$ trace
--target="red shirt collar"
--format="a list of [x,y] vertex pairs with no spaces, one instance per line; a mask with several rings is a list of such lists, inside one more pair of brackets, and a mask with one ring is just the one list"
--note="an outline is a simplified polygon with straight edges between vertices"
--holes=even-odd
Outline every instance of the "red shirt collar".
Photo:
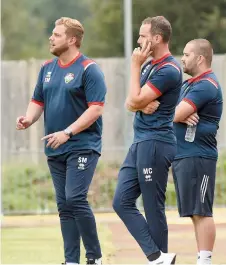
[[199,76],[188,79],[188,82],[191,83],[192,83],[199,80],[200,79],[204,76],[208,74],[212,73],[212,69],[211,69],[207,71],[199,75]]
[[72,61],[65,65],[62,65],[59,59],[58,60],[58,65],[62,68],[66,68],[72,65],[82,54],[79,52],[77,55]]
[[161,62],[170,56],[171,56],[171,53],[167,53],[167,54],[160,58],[161,59],[155,60],[154,59],[150,62],[154,65],[155,64],[157,64]]

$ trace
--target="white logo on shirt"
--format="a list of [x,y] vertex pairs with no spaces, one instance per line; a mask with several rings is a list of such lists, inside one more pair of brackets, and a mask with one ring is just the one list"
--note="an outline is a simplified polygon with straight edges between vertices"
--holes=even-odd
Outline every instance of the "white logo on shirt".
[[150,67],[150,63],[149,66],[148,64],[142,72],[142,75],[144,75]]
[[47,72],[47,74],[46,74],[44,82],[50,82],[52,72]]

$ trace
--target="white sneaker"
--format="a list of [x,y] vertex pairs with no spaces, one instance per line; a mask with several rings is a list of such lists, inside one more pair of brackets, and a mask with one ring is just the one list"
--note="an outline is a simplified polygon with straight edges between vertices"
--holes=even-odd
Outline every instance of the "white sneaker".
[[102,265],[102,259],[100,258],[98,259],[96,259],[95,262],[96,265]]
[[211,259],[207,259],[203,260],[198,259],[197,264],[200,265],[211,265],[212,264]]
[[153,261],[149,261],[149,263],[147,264],[152,265],[168,265],[175,264],[176,258],[176,253],[165,253],[161,252],[161,254],[159,258]]

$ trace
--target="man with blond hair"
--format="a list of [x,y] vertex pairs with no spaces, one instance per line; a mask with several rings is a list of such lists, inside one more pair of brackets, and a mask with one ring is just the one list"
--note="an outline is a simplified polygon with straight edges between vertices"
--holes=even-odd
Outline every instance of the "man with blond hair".
[[[173,118],[180,91],[182,80],[182,72],[178,63],[171,54],[169,50],[169,43],[172,31],[170,23],[167,19],[161,16],[144,19],[140,28],[138,43],[140,47],[135,49],[132,55],[131,70],[129,93],[126,101],[126,105],[129,110],[136,112],[134,120],[134,140],[129,150],[126,158],[119,172],[118,182],[113,203],[113,207],[126,226],[129,231],[136,240],[140,246],[148,260],[149,264],[173,264],[176,259],[176,253],[168,253],[168,230],[165,212],[165,195],[168,177],[168,171],[176,153],[176,140],[173,128]],[[141,194],[142,196],[146,220],[136,207],[136,200]],[[144,64],[151,54],[154,59]],[[150,103],[155,112],[149,113]]]
[[197,244],[198,254],[197,264],[211,264],[212,251],[214,244],[216,231],[212,213],[212,209],[214,197],[214,193],[216,169],[216,164],[218,156],[216,136],[222,112],[222,107],[223,103],[221,87],[216,77],[211,68],[213,50],[209,41],[204,39],[196,39],[187,43],[184,49],[182,59],[183,71],[193,77],[184,82],[182,87],[178,105],[176,109],[174,120],[174,125],[177,138],[177,154],[173,163],[173,173],[177,195],[178,209],[181,217],[190,217],[193,222]]
[[95,219],[87,200],[87,195],[101,151],[102,119],[103,108],[105,99],[106,87],[103,74],[95,62],[80,53],[79,49],[81,45],[84,33],[83,25],[77,20],[65,17],[62,17],[55,22],[55,27],[49,39],[50,43],[50,52],[57,57],[46,62],[41,68],[32,99],[28,106],[26,115],[17,118],[17,129],[20,130],[26,129],[38,120],[44,111],[44,116],[45,132],[46,136],[41,139],[45,141],[45,152],[47,156],[48,165],[51,173],[56,194],[56,198],[64,244],[65,264],[79,264],[80,260],[80,237],[81,235],[86,251],[87,264],[101,264],[101,251],[97,233]]

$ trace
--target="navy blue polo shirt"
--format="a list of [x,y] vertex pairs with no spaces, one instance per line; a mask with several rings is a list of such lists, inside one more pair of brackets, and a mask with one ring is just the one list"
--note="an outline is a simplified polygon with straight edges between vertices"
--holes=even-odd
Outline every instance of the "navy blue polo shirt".
[[216,134],[219,127],[219,123],[222,113],[223,106],[222,91],[218,81],[214,73],[210,70],[197,77],[186,80],[183,84],[180,95],[179,102],[183,100],[190,104],[199,115],[199,122],[197,126],[194,142],[189,142],[185,141],[185,137],[187,126],[185,123],[174,123],[174,126],[176,134],[178,147],[176,158],[177,159],[196,156],[213,159],[217,159],[218,155],[217,148]]
[[142,88],[146,84],[159,96],[157,100],[161,103],[158,108],[153,114],[149,115],[139,111],[136,112],[134,120],[134,143],[139,142],[151,139],[154,139],[166,142],[176,143],[176,140],[173,128],[173,119],[176,105],[178,101],[181,86],[182,82],[182,72],[179,64],[174,58],[171,54],[167,54],[162,58],[155,61],[153,60],[147,63],[143,68],[141,72],[141,77],[140,84]]
[[[65,129],[74,122],[85,112],[90,105],[98,105],[103,106],[105,101],[106,87],[104,79],[104,75],[96,63],[83,55],[80,52],[75,59],[67,65],[62,65],[57,57],[45,63],[41,68],[38,79],[32,99],[32,101],[44,107],[44,115],[45,135],[64,130]],[[99,154],[101,151],[102,119],[100,116],[89,128],[73,136],[65,143],[55,150],[49,147],[44,149],[47,156],[53,156],[62,154],[71,151],[89,149],[97,151]]]

